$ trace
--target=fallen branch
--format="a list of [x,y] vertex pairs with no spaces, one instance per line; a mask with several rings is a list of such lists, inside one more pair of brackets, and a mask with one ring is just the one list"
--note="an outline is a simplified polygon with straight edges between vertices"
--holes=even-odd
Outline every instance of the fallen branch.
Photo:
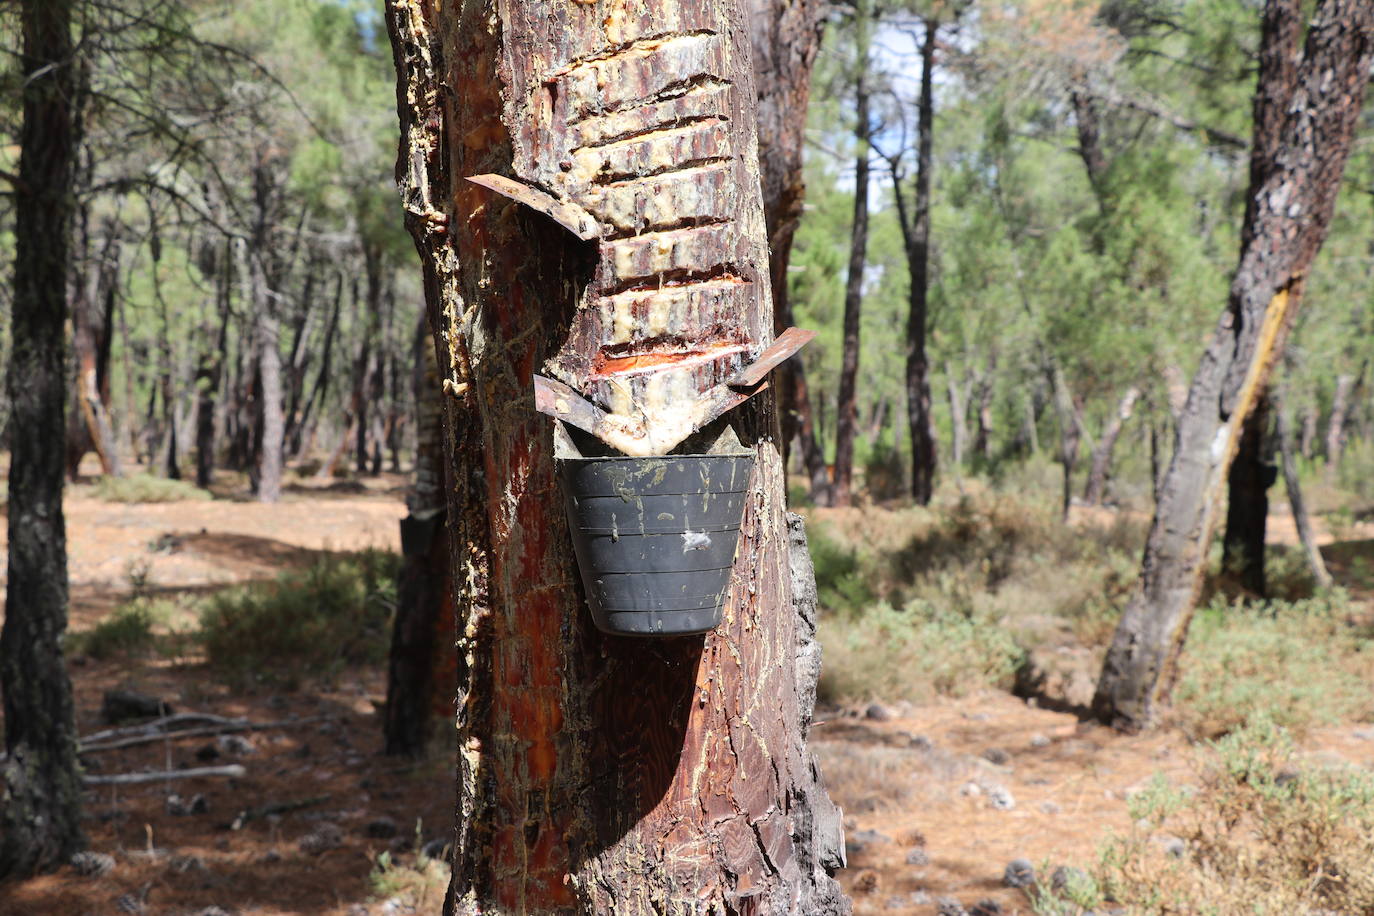
[[221,725],[246,722],[246,719],[225,717],[207,713],[181,713],[160,718],[134,726],[111,729],[91,734],[79,739],[82,744],[102,742],[108,740],[127,736],[160,733],[188,728],[196,724],[207,723]]
[[299,800],[272,803],[254,808],[240,811],[231,823],[222,826],[230,830],[240,830],[251,821],[279,814],[283,814],[320,804],[328,799],[330,795],[322,795]]
[[[79,753],[93,753],[154,742],[164,739],[178,739],[190,737],[199,737],[243,731],[253,731],[287,727],[340,718],[336,716],[321,715],[310,717],[254,723],[244,719],[227,719],[220,717],[209,717],[219,720],[219,724],[198,728],[188,728],[171,731],[166,730],[146,731],[149,726],[141,726],[142,732],[115,740],[92,743],[100,735],[92,735],[83,740],[78,749]],[[186,714],[203,720],[207,717],[199,714]],[[160,722],[178,718],[174,716]]]
[[83,777],[83,781],[87,786],[108,785],[124,785],[141,784],[168,780],[207,777],[217,777],[240,778],[246,775],[246,769],[241,765],[232,765],[153,772],[104,775],[88,775]]

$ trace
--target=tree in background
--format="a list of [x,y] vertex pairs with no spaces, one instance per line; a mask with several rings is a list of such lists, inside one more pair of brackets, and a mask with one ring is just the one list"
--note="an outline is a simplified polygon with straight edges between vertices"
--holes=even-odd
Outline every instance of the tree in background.
[[[1307,273],[1327,233],[1374,56],[1374,7],[1358,0],[1326,0],[1316,8],[1299,60],[1262,52],[1254,121],[1258,148],[1269,130],[1276,132],[1272,161],[1253,162],[1238,265],[1232,279],[1228,304],[1195,375],[1178,425],[1175,452],[1162,488],[1147,546],[1139,586],[1126,608],[1106,658],[1092,707],[1099,718],[1130,730],[1150,725],[1157,703],[1172,684],[1215,523],[1220,495],[1245,421],[1261,392],[1295,315]],[[1289,0],[1270,0],[1264,11],[1262,49],[1282,48],[1287,23],[1299,21],[1299,6]]]
[[6,376],[11,415],[8,521],[8,565],[4,623],[0,635],[0,689],[4,701],[6,758],[0,765],[0,877],[22,877],[63,864],[85,843],[80,823],[82,785],[78,768],[72,694],[60,641],[66,626],[68,594],[66,539],[62,504],[65,431],[65,338],[73,182],[77,151],[74,99],[77,81],[72,36],[73,4],[67,0],[26,0],[18,8],[22,35],[23,111],[19,173],[11,180],[16,222],[14,293],[11,309],[11,347]]

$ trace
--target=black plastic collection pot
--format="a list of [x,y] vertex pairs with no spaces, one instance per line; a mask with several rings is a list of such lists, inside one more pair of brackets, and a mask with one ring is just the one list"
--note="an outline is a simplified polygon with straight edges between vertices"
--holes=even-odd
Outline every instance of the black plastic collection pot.
[[602,631],[618,635],[665,636],[703,633],[720,624],[738,541],[754,458],[753,452],[740,454],[627,457],[560,458],[557,464],[577,558],[594,622]]

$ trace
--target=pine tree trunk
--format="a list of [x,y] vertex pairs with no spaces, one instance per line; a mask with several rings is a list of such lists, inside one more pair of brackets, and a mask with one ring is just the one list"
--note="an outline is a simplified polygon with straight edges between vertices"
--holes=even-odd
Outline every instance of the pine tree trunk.
[[11,323],[11,348],[6,377],[11,407],[11,459],[8,482],[8,562],[4,625],[0,633],[0,692],[3,696],[6,757],[0,767],[4,801],[0,806],[0,878],[21,877],[64,864],[84,843],[80,820],[82,789],[77,760],[73,700],[60,642],[67,621],[68,577],[63,505],[65,376],[64,349],[75,143],[72,102],[74,88],[71,0],[24,0],[19,11],[22,31],[23,113],[18,181],[14,185],[15,259]]
[[1338,375],[1333,396],[1332,405],[1325,438],[1326,469],[1330,472],[1334,472],[1339,464],[1345,440],[1345,430],[1350,404],[1350,395],[1355,386],[1355,377],[1347,373]]
[[1268,489],[1276,479],[1276,468],[1267,458],[1269,403],[1267,394],[1262,394],[1243,425],[1237,451],[1229,472],[1226,526],[1223,541],[1222,571],[1251,595],[1263,598],[1267,593],[1265,575],[1265,548],[1267,519],[1269,508]]
[[857,434],[857,391],[861,346],[860,336],[868,229],[869,157],[869,94],[868,79],[872,5],[871,0],[857,0],[854,14],[856,37],[855,90],[855,181],[849,257],[846,281],[842,333],[842,352],[836,406],[836,438],[832,495],[833,506],[848,506],[852,504],[854,442]]
[[968,434],[967,425],[967,396],[961,388],[954,372],[953,366],[947,364],[945,368],[947,392],[951,417],[951,467],[956,475],[961,473],[964,461]]
[[277,307],[269,294],[261,249],[250,252],[249,265],[256,317],[255,354],[259,378],[260,418],[254,491],[258,502],[273,503],[280,499],[283,468],[284,427],[279,322]]
[[449,571],[450,548],[445,518],[446,498],[441,377],[427,321],[422,319],[417,349],[422,370],[416,373],[414,389],[417,442],[413,483],[407,500],[409,515],[401,522],[404,562],[399,577],[397,604],[391,645],[384,733],[386,754],[418,756],[427,743],[434,718],[441,708],[452,716],[455,687],[451,666],[442,663],[441,653],[452,654],[455,635],[452,581]]
[[1115,411],[1110,417],[1092,454],[1088,479],[1085,485],[1083,499],[1087,505],[1096,505],[1102,502],[1106,491],[1106,485],[1116,444],[1125,425],[1131,418],[1135,404],[1140,395],[1140,388],[1131,385],[1122,396]]
[[[759,168],[770,255],[769,265],[776,333],[795,324],[790,301],[787,270],[796,229],[800,223],[804,198],[803,165],[804,115],[809,101],[812,66],[820,43],[826,5],[818,0],[747,0],[758,101]],[[775,374],[785,468],[791,445],[799,445],[801,463],[810,482],[811,498],[821,506],[830,503],[830,485],[824,455],[817,438],[803,362],[796,358],[783,363]]]
[[1177,428],[1174,455],[1161,491],[1143,562],[1140,584],[1124,613],[1106,657],[1093,705],[1096,716],[1126,729],[1148,727],[1171,685],[1192,614],[1224,484],[1246,419],[1263,387],[1295,314],[1305,274],[1325,238],[1374,57],[1374,7],[1365,0],[1325,0],[1316,9],[1299,63],[1284,56],[1285,33],[1302,12],[1296,0],[1269,0],[1264,17],[1255,122],[1257,145],[1276,118],[1280,121],[1271,162],[1252,169],[1239,262],[1231,284],[1228,303],[1194,377]]
[[1302,494],[1294,448],[1293,435],[1285,405],[1281,398],[1279,403],[1273,405],[1277,418],[1277,435],[1283,472],[1290,508],[1309,568],[1318,587],[1327,589],[1332,583],[1332,578],[1316,543],[1305,501]]
[[[767,398],[738,409],[728,419],[759,456],[725,622],[708,636],[650,641],[608,637],[594,629],[581,596],[554,470],[551,422],[533,410],[532,374],[543,370],[623,417],[607,396],[607,361],[653,357],[682,400],[732,373],[773,335],[766,243],[754,146],[754,94],[742,11],[726,0],[571,3],[548,0],[464,0],[437,13],[428,4],[392,3],[388,20],[397,59],[404,140],[399,162],[410,226],[426,266],[427,302],[442,357],[448,421],[449,514],[459,620],[459,824],[448,913],[736,911],[825,914],[849,909],[825,869],[840,861],[838,823],[804,743],[816,672],[805,590],[804,551],[787,530],[776,417]],[[531,209],[463,179],[494,172],[555,194],[565,220],[570,205],[590,214],[604,234],[583,242]],[[680,342],[702,355],[680,368]]]
[[933,495],[937,456],[932,410],[927,347],[928,277],[933,129],[933,71],[937,29],[937,20],[927,18],[921,52],[922,64],[919,104],[917,171],[915,178],[914,217],[907,239],[907,255],[910,277],[905,381],[912,456],[911,492],[913,500],[920,505],[928,505]]

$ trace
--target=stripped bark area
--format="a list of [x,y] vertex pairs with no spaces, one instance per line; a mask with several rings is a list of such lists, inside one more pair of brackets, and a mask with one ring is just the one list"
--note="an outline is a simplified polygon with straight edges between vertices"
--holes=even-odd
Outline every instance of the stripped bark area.
[[[1145,554],[1139,588],[1127,606],[1106,657],[1093,706],[1096,716],[1128,730],[1146,727],[1171,686],[1192,613],[1228,472],[1238,446],[1242,425],[1263,389],[1296,313],[1305,276],[1326,235],[1374,59],[1374,7],[1365,0],[1325,0],[1315,10],[1300,59],[1291,68],[1278,49],[1288,46],[1287,24],[1300,14],[1295,0],[1270,0],[1263,22],[1260,77],[1255,106],[1256,142],[1272,151],[1266,162],[1253,159],[1239,262],[1231,284],[1227,306],[1197,369],[1177,426],[1175,452],[1162,486]],[[1276,111],[1282,114],[1276,142],[1266,139]]]
[[[396,56],[403,140],[399,166],[409,224],[425,263],[427,298],[445,373],[450,528],[459,622],[459,821],[449,913],[676,912],[831,913],[849,909],[827,871],[841,860],[838,819],[805,746],[804,704],[814,686],[814,669],[797,664],[810,637],[795,612],[775,414],[758,398],[727,419],[759,455],[723,625],[709,636],[661,640],[616,639],[595,631],[583,602],[554,474],[551,421],[535,411],[533,376],[551,375],[628,429],[653,430],[658,448],[691,423],[704,396],[723,385],[772,341],[773,323],[754,139],[753,90],[744,22],[734,2],[466,0],[440,10],[428,0],[392,0],[388,20]],[[462,179],[500,175],[591,214],[601,234],[584,241],[542,209]]]

